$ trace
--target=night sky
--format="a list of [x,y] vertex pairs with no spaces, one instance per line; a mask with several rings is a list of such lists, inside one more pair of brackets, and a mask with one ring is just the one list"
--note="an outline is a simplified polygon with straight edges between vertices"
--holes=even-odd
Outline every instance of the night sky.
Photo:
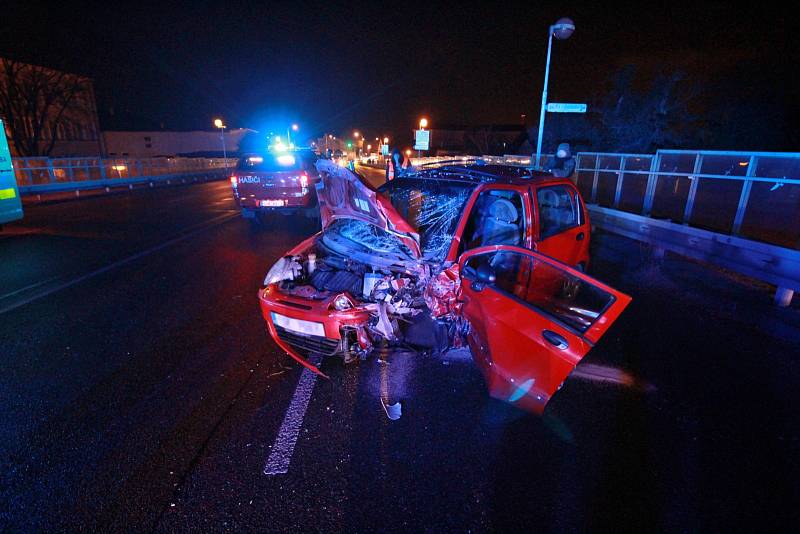
[[369,135],[406,135],[421,114],[430,117],[433,125],[518,124],[523,113],[530,119],[538,116],[548,26],[561,16],[570,16],[578,27],[571,40],[554,43],[550,101],[593,102],[609,90],[608,73],[629,64],[642,71],[681,69],[701,89],[707,102],[738,98],[749,114],[779,125],[774,148],[785,149],[796,142],[800,93],[797,72],[799,26],[795,14],[771,12],[758,5],[743,9],[733,4],[698,2],[667,7],[615,7],[597,2],[544,5],[530,1],[524,9],[491,3],[479,8],[415,3],[385,5],[371,3],[358,7],[330,3],[193,1],[180,6],[173,2],[63,2],[57,8],[45,1],[5,1],[0,37],[0,55],[81,73],[94,78],[103,129],[208,129],[214,116],[223,115],[230,126],[264,130],[284,128],[288,122],[299,122],[304,133],[344,132],[357,127]]

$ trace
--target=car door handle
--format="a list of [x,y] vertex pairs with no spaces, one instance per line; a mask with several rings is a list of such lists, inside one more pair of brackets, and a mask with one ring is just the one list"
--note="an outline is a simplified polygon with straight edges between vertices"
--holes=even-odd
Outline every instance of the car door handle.
[[576,239],[577,241],[581,241],[583,240],[585,236],[584,232],[581,232],[576,235]]
[[543,330],[542,334],[545,340],[557,348],[561,350],[566,350],[569,346],[567,340],[562,336],[552,331],[548,330]]

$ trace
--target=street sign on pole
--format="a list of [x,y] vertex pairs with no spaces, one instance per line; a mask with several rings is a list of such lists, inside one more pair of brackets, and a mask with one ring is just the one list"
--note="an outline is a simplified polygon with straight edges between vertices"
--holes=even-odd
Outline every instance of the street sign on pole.
[[430,130],[424,130],[420,129],[415,131],[415,141],[414,150],[429,150],[430,140]]
[[381,144],[380,147],[380,151],[381,155],[386,156],[390,155],[389,154],[389,145],[387,144]]
[[562,113],[585,113],[587,109],[587,104],[583,103],[547,103],[546,108],[547,112]]

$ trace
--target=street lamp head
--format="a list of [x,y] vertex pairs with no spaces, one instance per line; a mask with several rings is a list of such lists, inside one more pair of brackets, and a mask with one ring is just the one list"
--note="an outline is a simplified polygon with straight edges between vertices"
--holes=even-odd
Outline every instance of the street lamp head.
[[384,137],[383,139],[383,143],[386,144],[390,143],[389,142],[389,138],[388,137]]
[[224,126],[223,121],[220,119],[218,118],[214,120],[214,126],[218,128],[223,128]]
[[424,117],[420,119],[419,124],[421,129],[423,129],[427,127],[428,126],[428,122],[427,118],[424,118]]
[[563,40],[567,39],[571,36],[575,29],[574,23],[571,19],[567,18],[560,18],[551,28],[552,35],[559,40]]
[[299,129],[299,128],[298,124],[292,124],[292,127],[291,127],[293,131],[298,131]]
[[360,134],[359,133],[358,131],[354,131],[353,136],[356,138],[358,138]]

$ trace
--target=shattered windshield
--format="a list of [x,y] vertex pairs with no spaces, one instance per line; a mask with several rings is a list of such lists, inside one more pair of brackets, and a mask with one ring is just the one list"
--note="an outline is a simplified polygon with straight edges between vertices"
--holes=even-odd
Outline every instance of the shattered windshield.
[[380,188],[379,192],[388,195],[395,208],[420,236],[421,251],[424,259],[438,261],[443,260],[451,243],[459,219],[476,184],[446,180],[422,179],[407,178],[394,180]]

